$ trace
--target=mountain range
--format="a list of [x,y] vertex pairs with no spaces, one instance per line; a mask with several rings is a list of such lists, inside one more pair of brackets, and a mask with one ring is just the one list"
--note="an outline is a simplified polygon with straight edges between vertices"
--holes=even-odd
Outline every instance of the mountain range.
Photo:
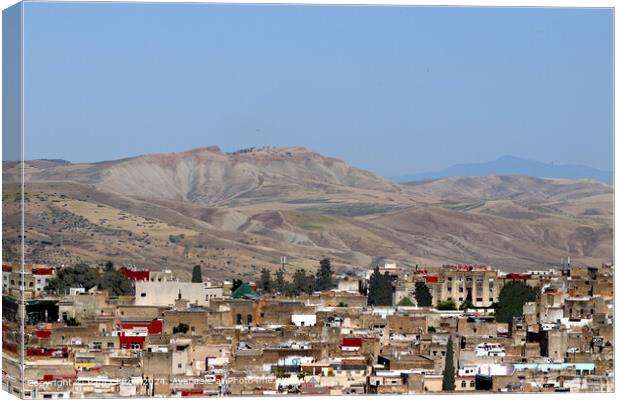
[[[80,261],[103,263],[108,260],[121,264],[189,271],[195,264],[202,265],[208,277],[256,279],[261,268],[278,269],[281,255],[287,256],[287,274],[298,268],[315,269],[321,257],[330,257],[337,270],[365,269],[378,260],[390,259],[404,265],[440,265],[446,263],[488,264],[508,271],[552,267],[568,256],[577,263],[595,265],[612,260],[613,187],[606,183],[581,179],[551,179],[521,176],[448,177],[429,181],[400,184],[301,147],[270,149],[253,149],[225,154],[216,145],[180,153],[150,154],[120,160],[74,164],[59,160],[34,160],[24,162],[25,238],[26,260],[64,265]],[[3,250],[5,259],[19,258],[21,212],[20,179],[22,170],[19,163],[3,163]]]
[[464,164],[458,164],[439,171],[399,176],[392,179],[397,182],[404,182],[421,181],[445,178],[459,176],[488,176],[492,175],[507,176],[526,176],[542,178],[575,179],[590,179],[606,183],[613,183],[613,173],[609,171],[604,171],[591,167],[579,165],[559,165],[547,163],[511,156],[503,156],[494,161],[480,163]]

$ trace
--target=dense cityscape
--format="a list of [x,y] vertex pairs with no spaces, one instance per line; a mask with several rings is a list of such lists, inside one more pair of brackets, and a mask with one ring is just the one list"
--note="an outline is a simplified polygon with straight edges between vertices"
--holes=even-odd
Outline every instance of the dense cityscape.
[[[44,265],[3,264],[3,389],[22,398],[118,397],[133,396],[201,396],[291,394],[399,394],[449,392],[613,392],[613,265],[586,267],[571,265],[569,260],[556,268],[510,274],[487,266],[467,265],[446,265],[439,267],[406,267],[387,262],[361,273],[335,273],[329,259],[321,260],[314,274],[304,270],[263,270],[254,281],[211,281],[197,265],[193,270],[191,281],[180,281],[172,270],[136,269],[107,263],[102,265],[79,264],[60,268]],[[20,321],[24,321],[22,343]]]

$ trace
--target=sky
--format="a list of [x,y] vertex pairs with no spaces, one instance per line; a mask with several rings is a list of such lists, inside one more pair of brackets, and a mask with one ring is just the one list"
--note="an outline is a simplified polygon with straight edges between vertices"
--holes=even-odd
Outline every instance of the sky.
[[252,146],[302,146],[388,177],[441,169],[454,164],[490,161],[507,154],[558,164],[582,164],[605,170],[613,170],[613,12],[609,9],[475,8],[220,5],[188,4],[106,4],[26,3],[24,11],[24,125],[26,158],[58,158],[78,162],[108,160],[148,153],[175,152],[218,144],[225,152]]

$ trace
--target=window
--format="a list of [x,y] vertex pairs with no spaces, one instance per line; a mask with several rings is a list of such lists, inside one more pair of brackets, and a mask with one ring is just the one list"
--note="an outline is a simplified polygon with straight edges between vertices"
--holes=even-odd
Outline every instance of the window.
[[143,292],[139,295],[142,297],[146,297],[146,293]]
[[108,342],[107,344],[107,348],[114,348],[114,343],[112,342]]
[[461,384],[461,386],[462,388],[466,388],[466,381],[462,381]]
[[131,345],[131,349],[140,349],[140,344],[138,343],[132,343]]
[[178,369],[182,368],[182,363],[178,363],[177,368],[180,368]]
[[93,342],[93,346],[95,350],[96,349],[100,350],[102,346],[100,345],[103,343],[99,342]]
[[474,388],[475,386],[475,381],[473,380],[471,381],[470,382],[470,387]]

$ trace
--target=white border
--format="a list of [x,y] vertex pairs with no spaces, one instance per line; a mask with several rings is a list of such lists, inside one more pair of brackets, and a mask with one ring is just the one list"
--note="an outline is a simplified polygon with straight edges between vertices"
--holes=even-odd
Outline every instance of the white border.
[[[485,0],[462,1],[456,0],[435,0],[417,1],[413,0],[387,1],[343,0],[336,1],[324,0],[301,0],[280,2],[265,0],[192,1],[176,0],[160,0],[142,1],[138,0],[133,2],[148,3],[209,3],[240,4],[292,4],[337,5],[386,5],[451,6],[506,7],[578,7],[591,8],[600,7],[615,8],[617,2],[612,0],[592,0],[588,1],[580,0],[531,0],[521,1],[507,0],[503,1]],[[465,400],[476,400],[480,394],[486,397],[504,399],[508,396],[511,398],[527,396],[529,399],[535,396],[554,397],[561,397],[565,400],[571,399],[580,400],[589,395],[593,395],[602,399],[611,399],[616,397],[611,393],[598,393],[594,394],[582,393],[542,394],[538,393],[524,394],[497,393],[488,394],[481,392],[472,395],[466,394],[451,395],[447,394],[433,394],[423,395],[424,399],[437,399],[447,396]],[[618,84],[615,78],[617,72],[616,53],[615,49],[618,42],[618,31],[614,29],[614,131],[614,171],[618,170],[615,156],[619,146],[615,139],[615,118],[619,110],[616,96]],[[615,201],[615,192],[614,194],[614,260],[618,249],[618,233],[616,229],[620,207]],[[17,3],[15,0],[0,0],[1,9],[4,9]],[[385,395],[381,399],[402,400],[407,395]],[[614,328],[615,340],[615,346],[620,345],[620,330]],[[313,399],[326,400],[334,399],[334,396],[312,396]],[[14,398],[16,397],[0,391],[0,398]],[[618,288],[619,276],[615,273],[614,289]],[[361,399],[375,399],[377,396],[355,396]],[[614,347],[614,367],[617,366],[616,347]],[[614,383],[615,392],[619,393],[617,379]],[[614,188],[619,183],[614,172]],[[78,0],[64,0],[55,2],[79,2]],[[618,299],[616,296],[614,306],[618,311]],[[125,1],[108,0],[103,2],[108,2],[112,3]],[[39,0],[38,2],[54,2],[54,1]],[[2,144],[0,140],[0,155],[2,148]],[[0,174],[0,186],[3,181]],[[288,396],[276,396],[280,398],[285,398]],[[0,101],[0,116],[2,110]],[[614,27],[615,29],[615,14],[614,16]],[[0,30],[0,43],[1,41],[1,28]],[[0,81],[0,93],[2,87]],[[22,142],[22,153],[24,148]],[[2,217],[0,213],[0,224]]]

